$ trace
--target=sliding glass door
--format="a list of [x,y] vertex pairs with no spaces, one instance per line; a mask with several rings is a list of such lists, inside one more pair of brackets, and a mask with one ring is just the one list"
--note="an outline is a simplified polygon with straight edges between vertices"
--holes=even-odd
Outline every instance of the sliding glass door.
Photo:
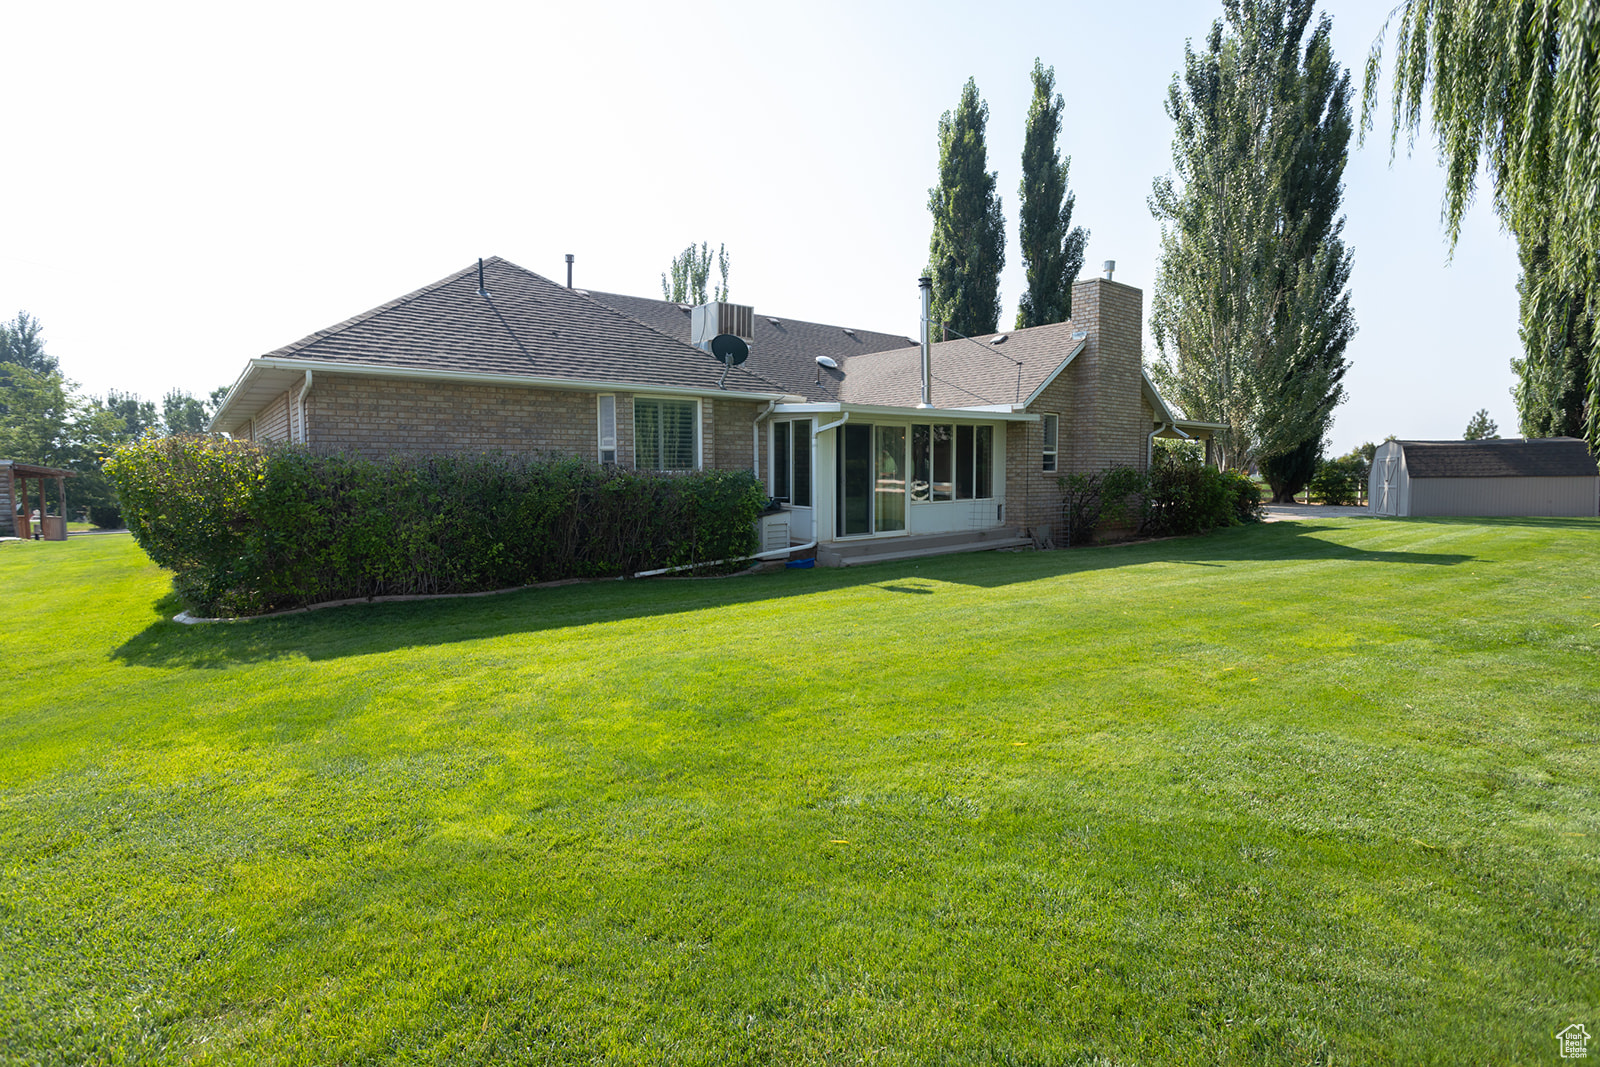
[[903,532],[906,528],[906,429],[902,426],[888,426],[850,422],[839,428],[837,443],[837,469],[838,503],[836,527],[838,536],[856,536],[877,533]]

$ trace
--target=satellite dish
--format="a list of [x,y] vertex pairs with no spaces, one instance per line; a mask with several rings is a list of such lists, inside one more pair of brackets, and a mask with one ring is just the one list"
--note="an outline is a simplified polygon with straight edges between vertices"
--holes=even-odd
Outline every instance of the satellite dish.
[[745,341],[735,335],[719,334],[710,341],[711,353],[720,361],[729,366],[737,366],[745,362],[749,354],[749,348]]

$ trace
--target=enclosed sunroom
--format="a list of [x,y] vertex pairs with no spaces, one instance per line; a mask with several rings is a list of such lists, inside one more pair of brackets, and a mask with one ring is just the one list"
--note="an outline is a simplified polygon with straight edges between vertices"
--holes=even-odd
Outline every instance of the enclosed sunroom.
[[1031,414],[830,404],[779,404],[769,422],[768,492],[789,507],[791,536],[800,539],[831,542],[996,530],[1006,527],[1006,434],[1012,423],[1039,421]]

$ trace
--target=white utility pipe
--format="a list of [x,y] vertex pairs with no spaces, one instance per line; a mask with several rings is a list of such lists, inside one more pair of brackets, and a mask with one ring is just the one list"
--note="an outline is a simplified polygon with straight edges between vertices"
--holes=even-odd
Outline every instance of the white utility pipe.
[[774,400],[767,405],[766,409],[756,415],[753,425],[753,471],[758,480],[761,480],[760,465],[760,445],[759,436],[761,423],[774,409],[778,401]]
[[304,383],[297,398],[297,409],[300,432],[300,443],[308,443],[308,436],[305,418],[304,400],[313,383],[313,374],[311,370],[306,369]]

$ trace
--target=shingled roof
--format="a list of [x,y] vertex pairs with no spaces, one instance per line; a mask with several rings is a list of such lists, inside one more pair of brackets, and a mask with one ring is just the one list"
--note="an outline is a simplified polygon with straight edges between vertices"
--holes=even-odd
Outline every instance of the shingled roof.
[[[620,382],[715,391],[724,368],[709,355],[586,296],[500,258],[494,257],[482,261],[487,298],[479,294],[476,265],[267,354],[264,359],[306,361],[400,370],[430,370],[515,377]],[[765,394],[785,392],[741,367],[728,371],[725,386],[730,391]]]
[[[840,374],[819,368],[815,357],[826,356],[841,364],[859,355],[893,349],[920,352],[917,342],[901,335],[817,323],[766,314],[759,307],[755,310],[749,358],[743,368],[791,392],[815,401],[839,400]],[[691,307],[669,301],[590,291],[587,296],[686,344],[691,339]]]
[[1407,472],[1411,478],[1565,477],[1595,477],[1600,471],[1584,440],[1563,437],[1543,439],[1502,439],[1467,441],[1401,441]]
[[[1071,321],[1038,327],[931,344],[932,404],[940,409],[1022,404],[1059,369],[1084,341],[1074,338],[1075,329]],[[920,347],[855,356],[845,361],[840,400],[854,404],[915,407],[921,400]]]

